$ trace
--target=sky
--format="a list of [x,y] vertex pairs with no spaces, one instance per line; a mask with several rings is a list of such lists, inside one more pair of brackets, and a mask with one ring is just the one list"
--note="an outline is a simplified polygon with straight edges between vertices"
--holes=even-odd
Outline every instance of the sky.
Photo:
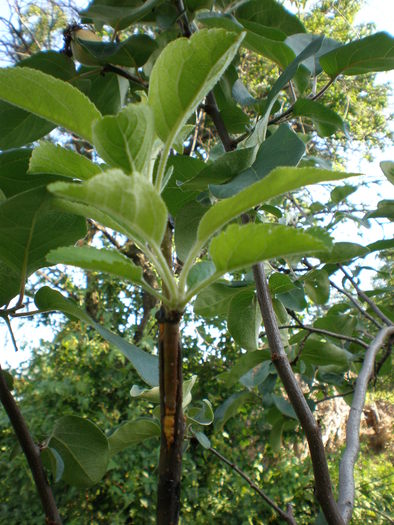
[[[2,367],[15,367],[28,359],[31,349],[38,346],[41,340],[50,340],[54,333],[50,326],[35,328],[35,321],[25,321],[21,325],[17,320],[13,320],[12,325],[19,344],[19,352],[15,352],[7,329],[4,324],[0,322],[0,335],[1,347],[0,360]],[[394,0],[368,0],[357,15],[356,23],[375,22],[377,31],[386,31],[393,34],[394,28]],[[374,179],[381,174],[379,162],[383,160],[394,160],[394,144],[391,148],[387,148],[384,152],[376,152],[376,157],[372,164],[354,156],[347,167],[348,171],[360,172]],[[338,230],[338,240],[356,242],[365,245],[383,237],[380,227],[375,226],[368,230],[361,230],[362,238],[360,238],[360,231],[348,223]],[[383,183],[376,193],[359,190],[355,193],[355,198],[360,199],[372,205],[377,203],[382,198],[394,198],[393,186],[388,183]],[[386,73],[380,73],[377,78],[382,82],[390,82],[394,85],[394,71]],[[371,255],[364,260],[366,264],[374,265],[375,258]],[[394,236],[393,228],[385,228],[385,237]],[[364,276],[366,288],[370,283],[370,275]],[[390,112],[394,113],[394,96],[392,96]],[[0,15],[3,13],[1,8],[2,0],[0,0]],[[86,5],[85,1],[80,4]],[[360,195],[361,191],[365,193]]]

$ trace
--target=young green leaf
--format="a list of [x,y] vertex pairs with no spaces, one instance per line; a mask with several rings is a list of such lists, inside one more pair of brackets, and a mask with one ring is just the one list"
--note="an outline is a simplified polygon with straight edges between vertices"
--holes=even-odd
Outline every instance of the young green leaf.
[[164,203],[155,189],[146,179],[139,175],[127,176],[119,170],[110,170],[92,178],[83,184],[67,183],[57,183],[49,185],[49,190],[58,196],[94,207],[108,215],[122,226],[131,238],[138,240],[143,246],[147,243],[160,246],[167,223],[167,211]]
[[99,482],[106,472],[109,458],[109,446],[107,438],[97,426],[90,420],[75,416],[66,416],[58,420],[49,441],[50,447],[55,449],[60,455],[64,464],[63,480],[71,485],[82,488],[89,487]]
[[210,208],[202,218],[198,229],[197,238],[199,242],[204,243],[217,231],[221,228],[228,222],[241,214],[258,205],[286,192],[291,191],[307,185],[330,180],[337,180],[356,175],[313,168],[293,168],[281,167],[275,169],[268,175],[261,180],[250,186],[231,198],[219,202]]
[[310,252],[315,252],[325,248],[324,243],[315,237],[286,226],[266,224],[249,224],[241,226],[233,224],[211,241],[209,251],[218,273],[222,274],[249,266],[266,259],[271,259],[292,254],[304,254]]
[[384,174],[389,181],[393,184],[394,184],[394,162],[392,161],[382,161],[381,163],[380,161],[380,166]]
[[227,316],[230,300],[236,295],[245,290],[245,287],[231,286],[221,282],[217,282],[206,288],[198,295],[194,304],[194,312],[198,315],[208,318],[212,318],[217,316],[222,317]]
[[115,116],[107,116],[96,122],[93,128],[93,143],[99,155],[111,166],[121,168],[125,173],[130,174],[134,172],[142,172],[147,165],[150,159],[154,135],[154,124],[152,110],[147,104],[130,104]]
[[166,143],[171,145],[187,119],[207,93],[212,89],[232,60],[243,38],[243,34],[239,35],[220,29],[198,31],[190,39],[182,38],[170,43],[163,51],[156,62],[151,73],[149,89],[149,103],[153,109],[157,135]]
[[149,385],[153,387],[159,385],[158,362],[158,358],[144,351],[103,327],[91,319],[89,315],[84,311],[73,301],[64,297],[62,294],[48,287],[43,287],[39,289],[34,298],[36,306],[41,310],[46,311],[60,311],[72,318],[76,318],[86,323],[95,328],[104,339],[120,350],[123,355],[131,362],[142,379]]
[[283,7],[280,3],[273,0],[265,0],[262,2],[259,0],[250,0],[246,2],[242,2],[240,6],[235,10],[236,17],[242,21],[243,19],[250,20],[261,25],[276,29],[288,35],[305,32],[305,28],[302,23],[298,18]]
[[102,172],[100,166],[92,162],[86,157],[75,152],[53,144],[52,142],[41,142],[39,146],[34,149],[30,159],[29,172],[34,174],[41,173],[55,174],[74,179],[79,179],[86,180]]
[[141,418],[124,423],[113,432],[108,438],[110,450],[110,455],[112,456],[130,446],[135,445],[151,438],[160,436],[160,426],[154,419],[148,418]]
[[133,23],[138,21],[154,9],[154,8],[165,0],[146,0],[145,2],[135,1],[128,3],[122,2],[119,4],[115,2],[110,3],[94,0],[89,4],[88,8],[80,13],[83,20],[89,22],[92,20],[110,25],[118,31],[126,28]]
[[91,130],[93,122],[101,118],[101,114],[91,101],[82,93],[70,84],[37,70],[25,67],[20,67],[0,69],[0,99],[65,128],[75,133],[90,142],[92,137]]
[[135,265],[132,261],[122,254],[115,250],[99,249],[89,246],[75,247],[72,246],[68,247],[61,247],[48,253],[47,260],[53,264],[66,264],[76,266],[88,270],[108,273],[138,284],[144,284],[142,272],[142,268]]
[[326,54],[320,57],[320,63],[324,71],[332,78],[334,78],[341,74],[346,75],[356,75],[374,72],[390,70],[394,68],[394,38],[385,32],[380,32],[352,42],[337,48]]

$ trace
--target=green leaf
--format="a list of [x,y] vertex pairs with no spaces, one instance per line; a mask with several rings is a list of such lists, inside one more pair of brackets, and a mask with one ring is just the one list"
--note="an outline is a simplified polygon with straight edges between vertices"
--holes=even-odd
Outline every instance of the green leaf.
[[389,181],[393,184],[394,184],[394,162],[392,161],[382,161],[381,163],[380,161],[380,166],[384,174]]
[[313,302],[320,305],[324,304],[328,301],[330,293],[330,285],[328,275],[325,270],[313,270],[306,275],[304,279],[305,290],[307,294]]
[[120,350],[123,355],[130,361],[142,379],[150,386],[156,386],[159,384],[158,363],[158,358],[144,351],[103,327],[91,319],[89,315],[84,311],[73,301],[66,298],[58,292],[47,287],[43,287],[39,289],[34,298],[36,306],[41,310],[46,311],[60,311],[72,318],[76,318],[95,328],[104,339]]
[[[32,142],[40,138],[50,132],[56,126],[49,122],[6,102],[0,101],[0,149],[4,150],[10,148],[19,147]],[[17,67],[27,67],[39,70],[52,76],[64,80],[69,80],[76,75],[75,67],[73,61],[64,54],[52,51],[40,52],[28,58],[17,63]]]
[[316,335],[312,335],[306,340],[302,350],[300,358],[307,364],[311,364],[319,366],[333,365],[339,369],[346,370],[350,367],[350,362],[353,358],[353,354],[334,344],[321,339]]
[[241,226],[235,224],[228,226],[226,230],[213,239],[209,248],[209,252],[218,272],[223,274],[234,270],[243,268],[264,260],[292,254],[303,254],[324,249],[324,243],[318,239],[295,229],[281,225],[259,224],[249,224]]
[[62,477],[64,472],[64,464],[63,460],[58,452],[53,448],[49,447],[45,447],[41,449],[41,458],[44,466],[50,470],[51,470],[55,483],[59,481]]
[[192,377],[187,380],[183,381],[182,388],[182,396],[183,398],[182,405],[184,409],[191,403],[192,399],[192,395],[191,393],[195,383],[197,379],[197,375],[193,375]]
[[355,243],[345,242],[338,242],[333,244],[331,251],[317,254],[317,256],[322,262],[329,263],[344,263],[349,261],[357,257],[362,257],[368,254],[369,252],[368,248]]
[[49,446],[54,448],[60,455],[64,463],[64,467],[63,478],[66,483],[82,488],[91,486],[99,482],[106,472],[109,458],[109,447],[107,438],[96,425],[87,419],[75,416],[66,416],[58,420],[49,441]]
[[284,419],[278,419],[271,429],[269,438],[270,444],[274,452],[279,452],[282,442],[282,436],[284,424],[285,423]]
[[274,295],[287,292],[295,288],[295,285],[289,276],[278,272],[275,272],[270,275],[269,280],[269,284],[270,292]]
[[386,71],[394,68],[394,38],[384,32],[380,32],[352,42],[337,48],[330,52],[320,57],[320,63],[324,71],[332,78],[334,78],[341,74],[348,75],[355,75],[381,71]]
[[[319,50],[313,55],[302,62],[302,65],[306,67],[314,77],[318,75],[322,72],[322,68],[319,62],[319,57],[340,46],[341,46],[341,43],[330,38],[325,37]],[[296,55],[299,55],[310,43],[319,38],[319,35],[315,35],[310,33],[301,33],[297,34],[294,34],[286,38],[285,43],[293,50]]]
[[83,91],[86,95],[103,115],[109,115],[116,114],[120,111],[124,104],[130,87],[130,83],[127,79],[115,74],[109,73],[102,75],[100,69],[94,70],[87,67],[81,67],[78,71],[85,83]]
[[198,295],[194,304],[194,311],[196,314],[206,318],[212,318],[217,316],[222,317],[226,317],[228,312],[230,299],[245,289],[244,287],[230,286],[219,281],[206,288]]
[[161,4],[165,0],[147,0],[143,2],[131,0],[125,5],[110,2],[109,4],[100,0],[94,0],[89,4],[88,8],[80,13],[83,22],[90,22],[92,18],[96,22],[100,22],[111,26],[118,31],[126,28],[139,20],[154,9],[157,5]]
[[191,191],[184,183],[186,181],[194,179],[206,166],[204,162],[195,158],[186,156],[176,155],[169,158],[167,165],[174,170],[173,171],[171,177],[162,194],[162,197],[168,208],[169,213],[175,217],[182,208],[189,202],[193,201],[199,193],[193,189]]
[[[223,382],[229,388],[236,384],[240,379],[252,369],[255,369],[260,363],[265,362],[270,363],[270,352],[263,350],[258,350],[256,351],[248,352],[241,357],[231,369],[218,375],[217,378],[218,380]],[[268,377],[269,370],[267,374]]]
[[272,171],[261,180],[247,187],[237,194],[212,206],[202,218],[198,230],[197,238],[200,242],[204,242],[228,222],[241,214],[258,205],[284,193],[294,190],[307,185],[330,180],[336,180],[355,175],[312,168],[302,168],[280,167]]
[[5,197],[9,198],[15,195],[41,186],[45,186],[50,183],[63,178],[61,177],[48,174],[38,174],[33,176],[27,173],[29,166],[29,161],[32,150],[23,148],[7,151],[0,154],[0,190],[4,193]]
[[267,176],[274,168],[281,166],[296,166],[305,152],[305,145],[286,124],[282,124],[275,133],[262,143],[253,164],[245,170],[242,171],[229,182],[222,185],[210,185],[209,189],[214,196],[220,199],[231,197],[243,189],[260,180]]
[[86,180],[102,172],[100,166],[92,162],[86,157],[75,152],[56,145],[50,142],[41,142],[39,146],[34,149],[31,156],[29,167],[29,172],[34,174],[39,173],[46,173],[59,175],[70,178]]
[[178,212],[175,223],[175,238],[176,252],[181,261],[185,261],[188,254],[196,239],[198,225],[202,216],[203,216],[206,211],[206,207],[195,201],[194,201],[187,204]]
[[298,99],[293,107],[293,112],[295,116],[302,116],[310,118],[313,122],[319,135],[322,137],[330,136],[339,129],[345,132],[345,126],[343,121],[337,113],[324,105],[318,102],[308,99]]
[[128,67],[141,67],[146,63],[150,56],[157,48],[157,44],[152,38],[145,34],[135,34],[121,42],[107,42],[87,40],[76,38],[78,43],[88,55],[90,61],[103,65],[111,64]]
[[254,292],[246,291],[242,291],[233,298],[230,303],[227,320],[227,324],[228,330],[236,342],[243,348],[247,350],[256,350],[258,346],[258,340],[261,323],[262,321],[260,309],[256,298]]
[[232,394],[229,398],[216,409],[214,414],[215,420],[215,425],[214,423],[215,430],[220,430],[230,418],[234,417],[242,408],[246,404],[254,400],[254,396],[250,392],[245,391]]
[[269,351],[265,351],[266,355],[266,360],[256,366],[240,377],[239,382],[247,388],[251,389],[264,383],[270,374],[271,370],[271,357]]
[[376,241],[367,245],[367,247],[370,253],[375,251],[388,250],[394,248],[394,239],[382,239],[377,241]]
[[0,279],[0,305],[8,303],[18,292],[24,280],[39,268],[47,266],[46,255],[52,249],[64,244],[74,243],[85,235],[86,231],[85,221],[73,215],[61,213],[53,206],[53,199],[44,187],[38,187],[18,194],[0,203],[0,260],[1,264]]
[[191,289],[199,283],[204,280],[208,278],[215,273],[215,267],[212,261],[201,261],[193,265],[187,277],[187,283],[188,289]]
[[187,119],[207,93],[212,89],[232,60],[244,35],[238,35],[219,29],[212,30],[203,30],[196,33],[189,39],[178,39],[168,44],[159,57],[152,70],[149,87],[149,103],[153,109],[157,135],[170,146]]
[[188,180],[180,186],[183,188],[203,191],[207,189],[208,184],[221,184],[227,181],[248,167],[253,163],[255,156],[255,148],[245,148],[228,152],[221,156],[203,169],[194,177]]
[[211,403],[208,399],[204,399],[198,402],[198,406],[189,407],[186,413],[187,420],[188,420],[199,425],[205,426],[209,426],[213,422],[214,418],[214,414]]
[[349,185],[342,185],[344,186],[339,186],[333,189],[331,192],[330,196],[332,201],[337,204],[345,200],[346,198],[357,190],[357,187],[356,187]]
[[277,294],[277,298],[285,307],[295,311],[302,311],[307,307],[307,303],[305,299],[305,295],[304,290],[302,284],[296,281],[294,284],[294,288],[286,292]]
[[115,116],[106,116],[96,123],[93,127],[93,143],[100,157],[111,166],[121,168],[125,173],[130,174],[136,171],[141,172],[148,167],[148,163],[150,159],[154,135],[154,124],[152,112],[148,104],[130,104]]
[[277,29],[288,35],[305,32],[305,28],[299,19],[288,11],[279,3],[273,0],[264,0],[264,3],[259,0],[251,0],[242,3],[236,10],[235,13],[237,18],[242,19],[250,20],[261,25]]
[[316,55],[319,51],[324,40],[323,35],[309,44],[291,63],[283,72],[274,84],[265,100],[264,112],[263,113],[262,118],[257,124],[253,134],[248,141],[248,145],[253,145],[253,143],[259,143],[265,140],[266,129],[268,124],[268,119],[276,100],[279,96],[280,92],[293,78],[296,74],[299,67],[305,60],[312,56]]
[[110,450],[110,455],[112,456],[130,446],[135,445],[151,438],[160,436],[160,426],[154,419],[148,418],[141,418],[124,423],[111,434],[108,439]]
[[138,284],[144,284],[143,277],[142,268],[135,265],[132,261],[122,254],[115,250],[99,249],[89,246],[76,247],[72,246],[68,247],[63,247],[50,251],[46,259],[53,264],[64,264],[76,266],[88,270],[108,273]]
[[233,16],[210,11],[212,12],[204,12],[198,15],[198,21],[209,27],[213,27],[222,28],[239,34],[246,29],[246,35],[241,45],[275,62],[283,68],[287,67],[291,61],[296,57],[291,48],[284,42],[286,35],[281,31],[253,21],[244,19],[236,20]]
[[64,127],[91,142],[91,130],[93,122],[101,118],[101,114],[85,95],[69,84],[37,70],[29,68],[17,68],[6,68],[0,70],[0,99],[28,111],[57,125]]
[[49,190],[59,196],[94,207],[108,215],[127,231],[130,236],[144,246],[147,242],[153,245],[160,246],[167,223],[167,211],[164,203],[155,189],[146,179],[139,175],[127,176],[119,170],[110,170],[92,178],[83,184],[67,183],[54,183],[49,186]]
[[131,397],[136,398],[141,398],[146,399],[153,403],[160,403],[160,390],[158,386],[150,388],[151,389],[142,388],[137,385],[133,385],[130,391],[130,393]]
[[208,449],[211,447],[211,443],[209,439],[203,432],[199,431],[195,431],[194,434],[195,437],[203,448]]
[[366,214],[365,217],[366,219],[373,218],[387,218],[391,220],[394,220],[394,200],[390,200],[386,199],[381,201],[378,204],[378,208],[375,210]]
[[272,398],[277,409],[284,415],[290,418],[294,419],[298,419],[292,406],[287,400],[282,397],[276,396],[278,395],[273,395]]
[[284,38],[279,39],[267,38],[267,29],[272,30],[253,21],[247,21],[243,19],[241,21],[247,32],[244,42],[244,46],[261,55],[266,57],[279,65],[284,70],[295,58],[295,54],[291,48],[283,40]]

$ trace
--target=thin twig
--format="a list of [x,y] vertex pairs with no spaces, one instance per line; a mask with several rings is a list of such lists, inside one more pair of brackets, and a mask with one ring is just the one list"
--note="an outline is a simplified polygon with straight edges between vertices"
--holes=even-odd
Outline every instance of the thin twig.
[[354,390],[352,390],[343,394],[338,394],[326,397],[320,400],[315,401],[315,403],[316,405],[333,399],[338,398],[345,397],[349,395],[353,394]]
[[141,78],[131,74],[119,67],[109,64],[107,64],[101,69],[102,73],[109,72],[116,74],[125,78],[128,80],[138,84],[145,88],[149,87],[148,86],[148,83],[144,80]]
[[61,519],[50,487],[47,481],[44,469],[42,464],[39,447],[35,444],[30,433],[25,420],[17,405],[8,387],[0,365],[0,400],[9,418],[16,435],[27,460],[35,482],[36,486],[46,518],[46,523],[54,525],[61,525]]
[[279,329],[303,329],[311,332],[320,334],[339,339],[355,343],[366,348],[370,347],[367,343],[358,338],[341,334],[323,329],[316,328],[312,326],[306,325],[301,323],[296,325],[283,325],[279,326]]
[[338,291],[347,297],[354,306],[359,310],[361,314],[372,322],[377,328],[381,329],[382,325],[365,310],[354,298],[350,293],[336,285],[332,280],[329,280],[330,285]]
[[350,282],[353,286],[356,291],[358,296],[367,303],[370,307],[381,320],[388,326],[392,326],[393,323],[391,321],[378,307],[360,288],[352,276],[344,269],[342,265],[338,265],[344,275]]
[[212,447],[211,446],[208,450],[221,460],[223,462],[229,466],[248,483],[251,488],[272,508],[278,513],[280,517],[288,523],[292,525],[296,524],[294,517],[290,514],[284,511],[259,488],[248,475],[244,472],[233,462],[228,459]]
[[338,505],[345,524],[349,522],[353,511],[355,495],[354,470],[354,466],[359,452],[359,435],[361,416],[365,402],[365,398],[368,384],[373,372],[375,359],[378,352],[387,339],[394,335],[394,326],[389,326],[381,329],[369,347],[365,355],[364,361],[356,382],[354,395],[346,429],[346,447],[341,460],[339,470],[339,488]]

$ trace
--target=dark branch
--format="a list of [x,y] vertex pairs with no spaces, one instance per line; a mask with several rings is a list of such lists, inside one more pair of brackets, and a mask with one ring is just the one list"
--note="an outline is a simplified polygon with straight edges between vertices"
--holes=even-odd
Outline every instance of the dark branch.
[[18,440],[26,457],[35,482],[45,515],[47,524],[56,525],[61,525],[61,519],[50,487],[48,484],[41,460],[40,451],[39,447],[33,441],[26,423],[8,387],[0,365],[0,399],[10,420]]

